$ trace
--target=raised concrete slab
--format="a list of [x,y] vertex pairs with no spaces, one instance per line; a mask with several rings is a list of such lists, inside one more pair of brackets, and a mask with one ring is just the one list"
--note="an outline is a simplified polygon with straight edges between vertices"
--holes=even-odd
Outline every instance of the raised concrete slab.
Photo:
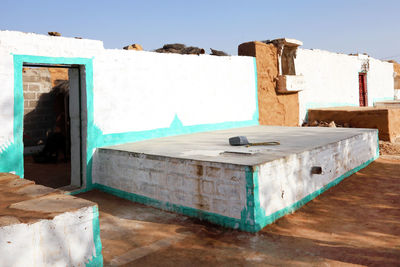
[[[95,186],[99,189],[127,199],[196,217],[229,227],[253,232],[259,230],[283,215],[293,211],[335,184],[377,158],[379,154],[377,131],[365,129],[319,128],[257,126],[162,138],[98,149],[94,157],[93,174]],[[280,146],[233,147],[228,144],[229,137],[244,135],[252,142],[279,141]]]
[[21,179],[16,175],[0,172],[0,266],[85,266],[98,266],[102,265],[101,245],[99,232],[98,211],[97,205],[93,202],[67,195],[62,191],[34,184],[32,181]]

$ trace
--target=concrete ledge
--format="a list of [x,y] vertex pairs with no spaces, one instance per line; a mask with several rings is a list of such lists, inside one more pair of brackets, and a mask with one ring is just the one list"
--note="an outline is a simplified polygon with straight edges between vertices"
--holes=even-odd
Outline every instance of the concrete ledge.
[[[94,166],[95,188],[120,197],[147,205],[201,219],[227,227],[255,233],[279,218],[297,209],[329,188],[335,185],[348,176],[369,164],[379,155],[377,130],[357,129],[308,128],[259,126],[164,138],[98,149],[94,157]],[[227,137],[243,134],[256,142],[265,141],[280,141],[280,146],[237,148],[229,146]],[[321,167],[321,172],[317,174],[310,172],[314,166]]]
[[67,195],[62,191],[49,188],[39,185],[35,185],[32,181],[21,179],[16,175],[0,172],[0,266],[102,266],[101,243],[99,229],[98,209],[95,203],[82,199]]

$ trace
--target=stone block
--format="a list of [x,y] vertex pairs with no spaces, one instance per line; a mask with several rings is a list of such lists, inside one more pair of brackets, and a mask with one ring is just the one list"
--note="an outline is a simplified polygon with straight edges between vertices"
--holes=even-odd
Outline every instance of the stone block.
[[200,163],[198,164],[188,164],[186,167],[186,172],[187,176],[192,177],[201,177],[203,176],[205,167],[201,164]]
[[36,99],[36,95],[35,93],[25,92],[23,94],[24,100],[29,100]]
[[206,169],[206,176],[209,177],[217,178],[222,176],[222,173],[221,168],[217,167],[211,167],[207,166]]
[[202,193],[212,195],[210,194],[214,194],[215,190],[214,185],[214,183],[210,181],[202,181],[202,187],[201,189]]
[[185,177],[185,179],[183,181],[183,188],[185,191],[192,192],[200,192],[200,180],[195,178],[191,178]]

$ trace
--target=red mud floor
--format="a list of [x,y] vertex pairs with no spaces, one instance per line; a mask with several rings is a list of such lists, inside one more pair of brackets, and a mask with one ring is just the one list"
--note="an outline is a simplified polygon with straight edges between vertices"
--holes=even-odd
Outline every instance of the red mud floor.
[[255,234],[226,229],[183,216],[140,205],[97,191],[92,191],[79,196],[98,203],[100,210],[100,224],[105,266],[267,266],[271,265],[290,266],[400,266],[400,159],[385,157],[377,160],[366,168],[346,179],[306,205],[293,214],[284,217]]

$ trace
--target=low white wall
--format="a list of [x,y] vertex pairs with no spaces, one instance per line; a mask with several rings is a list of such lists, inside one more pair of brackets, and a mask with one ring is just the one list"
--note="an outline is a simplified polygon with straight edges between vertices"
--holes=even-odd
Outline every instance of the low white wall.
[[[159,156],[154,156],[107,149],[98,149],[95,155],[94,174],[95,183],[136,195],[146,197],[139,202],[150,205],[155,200],[159,202],[156,206],[165,209],[173,204],[183,207],[187,207],[221,215],[232,218],[241,219],[241,212],[247,206],[246,193],[246,179],[245,166],[212,162],[178,159]],[[123,193],[117,194],[123,197]]]
[[[267,163],[260,166],[258,171],[259,183],[259,194],[261,207],[267,216],[283,209],[288,208],[304,198],[328,185],[328,184],[346,173],[379,156],[379,153],[377,149],[378,141],[377,131],[371,130],[354,137],[297,154],[290,155],[289,157],[276,160]],[[323,169],[321,174],[312,174],[310,169],[314,166],[319,166]]]
[[21,223],[0,227],[0,266],[85,266],[85,263],[93,261],[96,256],[101,258],[101,255],[96,255],[96,251],[93,228],[93,222],[94,216],[99,216],[93,212],[93,207],[86,207],[73,212],[67,212],[57,216],[50,220],[41,220],[38,222],[30,224]]
[[339,106],[359,106],[359,84],[358,75],[362,70],[362,64],[369,61],[369,68],[367,75],[368,105],[373,106],[374,101],[393,99],[394,95],[393,70],[393,64],[374,59],[365,55],[353,56],[320,50],[298,49],[295,61],[296,75],[304,75],[305,85],[304,90],[299,93],[299,111],[300,125],[306,118],[307,110],[310,108]]

